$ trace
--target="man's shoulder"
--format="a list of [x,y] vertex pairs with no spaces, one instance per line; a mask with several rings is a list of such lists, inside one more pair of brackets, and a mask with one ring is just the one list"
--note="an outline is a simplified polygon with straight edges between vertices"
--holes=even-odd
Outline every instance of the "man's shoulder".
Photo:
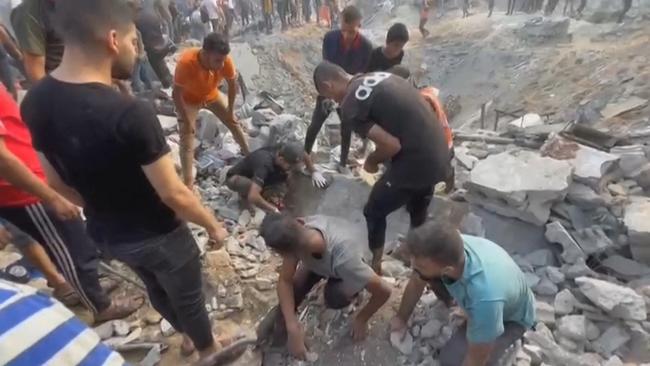
[[178,60],[176,68],[178,69],[179,67],[184,69],[191,68],[195,67],[197,63],[199,48],[190,48],[182,52]]
[[337,40],[341,37],[341,31],[339,30],[329,30],[324,36],[324,41],[329,42]]
[[[369,51],[372,51],[373,49],[373,45],[371,41],[365,36],[362,34],[360,34],[360,38],[361,46]],[[381,49],[381,47],[376,48],[379,49]]]

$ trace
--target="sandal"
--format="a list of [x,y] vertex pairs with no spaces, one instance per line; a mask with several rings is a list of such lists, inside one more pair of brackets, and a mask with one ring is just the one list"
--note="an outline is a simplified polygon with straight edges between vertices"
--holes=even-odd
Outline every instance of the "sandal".
[[133,297],[124,298],[117,300],[113,300],[110,306],[106,309],[95,315],[95,323],[99,323],[117,319],[122,319],[127,317],[133,313],[141,307],[144,303],[144,296],[135,296]]
[[79,296],[69,283],[65,283],[54,288],[53,293],[53,297],[55,298],[63,304],[68,307],[75,306],[80,303],[80,298]]

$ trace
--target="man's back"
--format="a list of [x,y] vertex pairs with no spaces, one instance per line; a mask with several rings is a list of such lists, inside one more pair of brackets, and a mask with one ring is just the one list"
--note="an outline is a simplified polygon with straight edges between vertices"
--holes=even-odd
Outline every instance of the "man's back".
[[179,226],[174,214],[160,199],[142,171],[141,166],[153,163],[169,151],[154,111],[148,106],[116,92],[108,86],[99,83],[71,84],[47,77],[30,91],[22,105],[22,113],[26,122],[32,131],[34,146],[45,155],[65,182],[80,193],[86,204],[86,211],[89,221],[89,233],[98,242],[132,242],[167,233]]
[[353,79],[348,87],[348,93],[341,104],[342,123],[350,123],[354,131],[365,137],[371,127],[376,124],[398,139],[401,145],[401,151],[392,159],[393,184],[418,187],[432,185],[445,179],[449,168],[449,153],[442,128],[435,120],[436,118],[431,107],[426,103],[417,90],[404,79],[387,73],[380,72],[366,74]]

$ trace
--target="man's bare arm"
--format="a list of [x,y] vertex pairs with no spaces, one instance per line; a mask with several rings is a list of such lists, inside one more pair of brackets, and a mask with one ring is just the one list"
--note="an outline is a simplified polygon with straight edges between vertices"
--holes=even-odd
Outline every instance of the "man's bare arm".
[[389,285],[384,281],[378,275],[374,275],[366,286],[366,289],[371,295],[369,302],[361,309],[357,315],[358,319],[366,323],[389,299],[392,291]]
[[30,82],[34,83],[40,80],[46,76],[45,67],[45,56],[36,55],[28,52],[23,53],[23,62],[27,76]]
[[13,58],[17,60],[22,60],[23,56],[21,51],[9,34],[6,27],[3,24],[0,28],[0,40],[4,46],[6,50],[11,56]]
[[375,124],[370,129],[367,135],[367,137],[375,143],[376,147],[375,151],[368,156],[367,161],[375,165],[382,163],[389,160],[401,151],[401,146],[400,141],[394,136],[390,134],[381,127]]
[[48,185],[53,189],[64,197],[71,202],[80,207],[84,207],[85,203],[80,193],[65,183],[58,173],[43,154],[39,152],[38,156],[48,181]]
[[263,198],[262,193],[262,187],[257,184],[253,182],[250,189],[247,197],[248,201],[263,210],[269,212],[279,212],[276,206],[270,203]]
[[234,109],[235,101],[237,93],[237,79],[235,78],[233,79],[227,79],[228,91],[228,111],[229,115],[233,116],[234,114]]
[[468,351],[463,362],[463,366],[485,366],[488,361],[493,348],[494,343],[468,343]]
[[185,102],[183,99],[183,87],[175,84],[172,91],[172,98],[174,103],[180,120],[187,123],[190,123],[188,114]]
[[426,283],[420,279],[416,273],[413,273],[411,276],[407,285],[405,288],[397,315],[400,319],[406,323],[409,319],[411,315],[423,293],[426,286]]
[[281,266],[277,288],[277,291],[281,310],[285,320],[286,325],[288,332],[299,328],[299,320],[296,314],[296,305],[294,299],[293,281],[298,263],[297,257],[289,256],[283,256],[283,261]]
[[209,234],[222,230],[222,226],[216,219],[213,214],[206,209],[192,192],[181,180],[176,172],[173,160],[170,154],[167,154],[162,157],[153,163],[142,167],[143,170],[148,179],[163,202],[173,210],[180,219],[191,222],[206,228]]

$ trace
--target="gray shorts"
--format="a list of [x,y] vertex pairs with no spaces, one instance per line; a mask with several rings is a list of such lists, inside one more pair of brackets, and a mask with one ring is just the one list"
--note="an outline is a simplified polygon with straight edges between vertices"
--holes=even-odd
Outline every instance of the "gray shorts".
[[33,238],[9,222],[1,218],[0,219],[0,227],[4,227],[12,236],[11,243],[15,246],[20,250],[24,249],[30,245],[37,243]]

